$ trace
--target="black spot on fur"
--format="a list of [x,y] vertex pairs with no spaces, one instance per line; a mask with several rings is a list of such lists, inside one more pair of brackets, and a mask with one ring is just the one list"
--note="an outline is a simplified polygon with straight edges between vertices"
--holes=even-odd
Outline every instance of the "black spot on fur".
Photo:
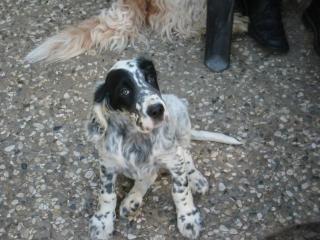
[[194,228],[192,224],[188,223],[186,226],[186,229],[190,230]]
[[105,185],[106,192],[110,194],[112,193],[113,189],[113,184],[111,183],[109,183]]
[[90,225],[89,231],[92,232],[97,230],[97,227],[93,225],[91,227]]
[[[148,138],[144,139],[138,138],[134,138],[136,139],[124,139],[124,141],[123,145],[124,145],[129,143],[129,147],[130,146],[127,151],[124,152],[124,156],[126,159],[130,159],[130,157],[133,153],[135,156],[137,166],[138,165],[145,163],[149,158],[152,153],[152,144],[150,139]],[[131,141],[129,142],[126,141]]]
[[113,177],[113,174],[112,173],[108,173],[107,175],[106,173],[106,177],[108,181],[111,181]]
[[186,226],[186,229],[192,231],[193,236],[195,233],[194,226],[190,223],[189,222]]
[[134,208],[135,210],[139,208],[140,204],[139,203],[135,203],[134,206]]
[[146,82],[148,82],[151,86],[160,91],[157,80],[157,74],[153,63],[151,60],[141,57],[137,59],[137,63],[139,68],[142,72],[145,78]]
[[104,216],[102,214],[98,214],[100,215],[96,214],[94,215],[96,219],[97,218],[100,222],[102,220],[100,219]]
[[128,209],[125,207],[122,208],[122,213],[124,216],[128,216]]
[[178,218],[183,222],[184,222],[186,218],[184,215],[182,215]]
[[103,165],[101,165],[101,171],[103,175],[106,175],[106,167]]
[[198,210],[196,209],[191,212],[187,213],[188,216],[194,215],[198,213]]

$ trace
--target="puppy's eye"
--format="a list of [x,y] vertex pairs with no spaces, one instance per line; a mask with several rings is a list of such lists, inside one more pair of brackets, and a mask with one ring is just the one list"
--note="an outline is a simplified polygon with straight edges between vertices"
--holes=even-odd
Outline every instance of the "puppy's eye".
[[130,91],[130,90],[126,88],[122,88],[120,91],[120,95],[122,96],[126,96],[129,95]]

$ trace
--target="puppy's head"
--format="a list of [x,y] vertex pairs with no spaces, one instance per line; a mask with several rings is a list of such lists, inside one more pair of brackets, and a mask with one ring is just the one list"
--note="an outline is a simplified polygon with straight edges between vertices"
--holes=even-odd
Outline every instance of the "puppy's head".
[[107,75],[105,82],[97,88],[94,98],[95,104],[104,104],[108,111],[120,111],[128,114],[128,115],[138,129],[139,131],[147,133],[160,126],[167,117],[167,112],[165,104],[161,97],[157,79],[156,71],[152,62],[144,58],[137,58],[137,59],[118,61],[110,70]]

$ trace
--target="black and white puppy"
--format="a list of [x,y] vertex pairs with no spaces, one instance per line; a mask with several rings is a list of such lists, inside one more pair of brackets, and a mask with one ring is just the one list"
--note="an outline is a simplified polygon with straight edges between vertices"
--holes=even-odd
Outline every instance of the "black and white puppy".
[[100,155],[100,172],[101,186],[99,204],[99,208],[90,220],[90,233],[91,239],[109,239],[112,235],[114,228],[116,201],[115,185],[117,174],[121,173],[130,178],[135,180],[134,186],[120,205],[120,215],[126,217],[134,213],[141,206],[143,197],[150,186],[155,181],[159,168],[166,168],[172,176],[172,195],[176,207],[178,228],[182,235],[188,238],[194,239],[198,237],[201,229],[202,223],[199,211],[193,203],[192,192],[203,194],[208,190],[208,183],[206,179],[196,168],[189,152],[190,140],[193,135],[196,140],[210,140],[234,144],[240,144],[236,139],[220,134],[205,132],[197,132],[192,130],[186,106],[182,100],[173,95],[161,95],[157,81],[156,71],[152,61],[143,58],[131,59],[133,60],[118,61],[108,72],[106,80],[97,87],[94,97],[94,103],[87,126],[87,132],[89,139],[95,143]]

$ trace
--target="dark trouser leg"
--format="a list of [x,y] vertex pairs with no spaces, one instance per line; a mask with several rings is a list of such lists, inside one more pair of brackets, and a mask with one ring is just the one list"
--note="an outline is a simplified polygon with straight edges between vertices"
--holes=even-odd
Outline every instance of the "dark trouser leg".
[[206,66],[213,71],[217,72],[222,71],[228,68],[230,63],[230,54],[231,40],[233,20],[233,16],[234,0],[207,0],[207,12],[206,39],[205,62]]
[[313,31],[314,35],[314,48],[317,54],[320,56],[320,4],[319,0],[313,0],[309,6],[305,9],[303,16],[303,21],[304,23],[309,29]]
[[248,34],[261,45],[266,48],[279,52],[285,53],[289,51],[289,47],[286,36],[282,21],[282,17],[281,10],[282,6],[281,4],[281,0],[245,0],[250,21],[248,29]]

